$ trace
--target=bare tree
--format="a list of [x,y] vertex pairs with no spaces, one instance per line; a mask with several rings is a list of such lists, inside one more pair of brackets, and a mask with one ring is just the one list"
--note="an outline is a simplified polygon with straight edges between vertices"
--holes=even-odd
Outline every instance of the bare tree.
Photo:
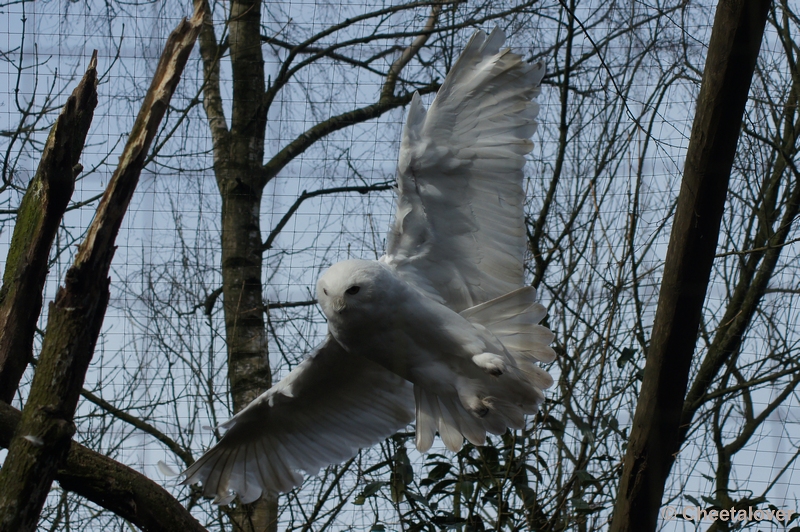
[[[103,454],[158,479],[207,529],[317,529],[606,530],[612,517],[646,362],[653,351],[652,330],[687,145],[709,42],[714,4],[671,1],[652,4],[566,0],[560,4],[411,2],[372,7],[355,3],[210,3],[198,47],[153,145],[130,216],[144,222],[129,231],[112,267],[110,310],[76,412],[76,452]],[[548,324],[557,334],[556,385],[529,428],[453,454],[442,450],[422,456],[410,449],[414,427],[340,465],[333,466],[276,501],[219,509],[158,473],[157,460],[182,469],[220,435],[201,427],[216,426],[294,366],[324,332],[324,322],[313,301],[313,285],[321,268],[344,257],[379,257],[392,206],[391,188],[403,109],[415,90],[431,96],[473,29],[496,24],[505,29],[513,46],[547,65],[540,126],[527,176],[528,277],[549,309]],[[661,503],[709,508],[790,507],[796,494],[796,447],[781,453],[769,449],[795,441],[798,367],[796,232],[798,197],[797,37],[800,23],[792,3],[773,3],[743,122],[682,411],[677,453]],[[144,43],[132,54],[125,42],[150,43],[177,6],[69,5],[71,20],[91,20],[112,43],[104,55],[118,58],[105,86],[115,104],[97,111],[126,117],[145,90],[135,72],[148,52]],[[23,161],[37,158],[37,126],[49,120],[60,89],[44,91],[44,75],[35,105],[18,104],[19,127],[4,136],[8,185],[0,194],[9,229],[25,186]],[[122,504],[97,507],[86,486],[98,486],[68,469],[55,476],[61,483],[46,502],[39,526],[52,529],[121,527]],[[92,192],[72,200],[55,240],[50,265],[55,273],[73,259],[70,246],[86,228],[69,217],[97,206]],[[105,138],[96,159],[85,160],[84,187],[115,150],[116,139]],[[12,401],[20,407],[28,397],[32,370],[27,370]],[[4,57],[22,71],[34,63],[11,49]],[[769,454],[771,467],[759,467],[753,453]],[[41,350],[41,337],[34,338],[34,356]]]

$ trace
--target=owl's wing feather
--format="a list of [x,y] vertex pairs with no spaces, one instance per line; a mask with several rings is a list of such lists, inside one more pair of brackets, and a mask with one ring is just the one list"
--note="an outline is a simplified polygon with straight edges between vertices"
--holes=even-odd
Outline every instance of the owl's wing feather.
[[283,379],[223,425],[228,430],[219,442],[184,472],[184,484],[203,482],[203,496],[215,498],[214,503],[227,504],[238,494],[243,503],[252,502],[268,491],[288,491],[303,482],[299,470],[313,475],[322,467],[345,460],[355,455],[359,448],[371,446],[406,426],[414,417],[414,398],[410,383],[371,361],[345,352],[332,337],[328,336],[307,358]]
[[425,110],[418,95],[413,97],[402,139],[398,167],[398,199],[396,216],[388,236],[387,253],[381,260],[393,266],[400,276],[457,312],[500,296],[520,287],[523,282],[523,259],[525,248],[523,173],[524,157],[532,148],[530,138],[535,131],[539,106],[535,100],[545,70],[542,63],[527,64],[508,49],[500,50],[505,40],[503,32],[496,28],[490,35],[477,31],[445,80],[429,110]]

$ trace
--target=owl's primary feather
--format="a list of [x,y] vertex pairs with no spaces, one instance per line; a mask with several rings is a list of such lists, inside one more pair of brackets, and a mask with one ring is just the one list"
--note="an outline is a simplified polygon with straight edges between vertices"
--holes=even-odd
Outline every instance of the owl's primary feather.
[[383,440],[416,418],[416,445],[421,452],[430,449],[437,431],[448,449],[459,450],[464,438],[479,446],[488,432],[498,434],[524,425],[524,416],[536,411],[553,379],[536,363],[553,361],[552,332],[538,324],[546,313],[533,288],[522,286],[525,244],[523,176],[524,155],[531,150],[538,109],[535,99],[545,69],[541,63],[527,64],[509,50],[499,50],[506,37],[496,28],[489,36],[477,31],[445,80],[429,110],[425,110],[417,94],[413,98],[404,130],[398,165],[398,204],[385,255],[378,261],[349,260],[335,264],[318,279],[317,296],[328,321],[329,335],[296,369],[222,426],[228,429],[221,441],[184,472],[187,484],[202,482],[204,495],[224,505],[238,495],[244,503],[257,499],[266,491],[287,491],[302,482],[301,470],[312,475],[321,467],[352,457],[358,449]]
[[540,83],[545,71],[543,63],[527,64],[508,49],[499,50],[506,37],[496,28],[488,37],[482,32],[476,32],[446,78],[429,110],[425,111],[418,95],[413,98],[403,134],[398,165],[398,204],[395,220],[389,234],[387,253],[381,260],[395,267],[398,275],[457,312],[503,295],[521,286],[523,282],[523,256],[526,246],[522,169],[525,155],[533,149],[530,138],[536,130],[539,105],[534,99],[540,93]]
[[218,444],[201,457],[185,472],[187,484],[203,482],[203,495],[215,498],[215,503],[226,504],[233,499],[233,491],[246,503],[258,499],[264,490],[288,491],[302,481],[301,470],[312,475],[322,467],[350,458],[361,448],[373,445],[405,426],[413,419],[413,394],[409,382],[368,360],[348,354],[329,336],[306,359],[284,378],[222,426],[228,430]]

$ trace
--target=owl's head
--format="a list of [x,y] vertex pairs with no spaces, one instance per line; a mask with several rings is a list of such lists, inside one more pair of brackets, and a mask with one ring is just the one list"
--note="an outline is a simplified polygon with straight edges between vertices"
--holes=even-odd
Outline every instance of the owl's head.
[[391,273],[386,266],[376,261],[356,260],[347,260],[335,264],[323,273],[317,283],[317,298],[326,316],[330,321],[338,315],[360,311],[369,312],[375,302],[381,299],[387,287],[391,282]]

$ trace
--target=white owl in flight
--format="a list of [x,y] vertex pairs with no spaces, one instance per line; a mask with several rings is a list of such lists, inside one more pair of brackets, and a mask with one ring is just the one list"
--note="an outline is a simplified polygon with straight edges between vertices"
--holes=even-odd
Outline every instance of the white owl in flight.
[[416,93],[412,99],[399,153],[397,213],[388,236],[387,252],[379,261],[349,260],[332,265],[317,281],[317,298],[328,320],[328,337],[292,372],[223,425],[228,430],[219,442],[186,470],[184,484],[203,483],[203,494],[227,505],[237,494],[243,503],[253,502],[267,491],[288,491],[302,482],[301,470],[313,476],[320,468],[342,461],[404,428],[416,417],[416,446],[422,453],[430,448],[437,430],[446,447],[457,452],[465,439],[476,445],[484,444],[486,433],[499,434],[524,427],[524,415],[535,413],[553,379],[536,363],[553,361],[552,332],[538,324],[546,313],[533,288],[523,286],[523,257],[526,247],[523,181],[524,155],[531,151],[539,106],[535,101],[545,69],[542,63],[528,64],[508,49],[500,50],[506,36],[496,28],[490,35],[477,31],[448,75],[427,113]]

